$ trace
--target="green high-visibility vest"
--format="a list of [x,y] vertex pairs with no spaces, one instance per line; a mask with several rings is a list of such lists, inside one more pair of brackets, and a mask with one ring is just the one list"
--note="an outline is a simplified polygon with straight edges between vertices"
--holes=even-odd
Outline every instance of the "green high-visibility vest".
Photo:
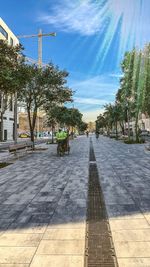
[[67,135],[65,132],[61,131],[62,132],[57,132],[56,136],[57,140],[62,140],[66,139]]

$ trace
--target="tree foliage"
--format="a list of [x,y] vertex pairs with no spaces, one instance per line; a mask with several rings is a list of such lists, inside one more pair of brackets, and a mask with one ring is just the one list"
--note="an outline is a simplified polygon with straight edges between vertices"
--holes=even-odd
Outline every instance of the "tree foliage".
[[134,48],[131,52],[126,52],[123,60],[121,64],[122,72],[122,76],[120,80],[120,87],[117,92],[115,102],[114,104],[109,104],[105,105],[105,109],[104,114],[99,116],[97,120],[99,127],[104,127],[109,131],[113,129],[117,131],[118,123],[120,126],[124,135],[125,131],[126,122],[128,125],[128,136],[130,140],[130,122],[134,120],[135,124],[135,130],[134,128],[135,133],[136,141],[139,141],[139,124],[138,126],[139,119],[139,115],[144,112],[148,116],[150,116],[150,43],[144,47],[144,50],[138,50]]
[[21,75],[21,70],[23,62],[24,62],[24,58],[22,54],[22,50],[23,50],[22,46],[20,45],[15,46],[15,47],[8,45],[8,43],[2,40],[0,40],[0,95],[1,121],[1,130],[0,128],[1,136],[1,141],[3,141],[3,116],[9,105],[9,97],[12,97],[14,93],[21,89],[24,85],[24,76]]
[[72,97],[72,90],[66,86],[66,78],[69,74],[65,71],[61,71],[58,67],[55,67],[52,63],[44,69],[38,67],[34,65],[30,66],[25,64],[22,70],[26,78],[26,84],[20,92],[19,96],[19,100],[24,103],[27,110],[31,135],[31,140],[34,141],[34,132],[36,121],[38,109],[44,110],[50,113],[52,105],[61,104],[67,101],[71,101]]

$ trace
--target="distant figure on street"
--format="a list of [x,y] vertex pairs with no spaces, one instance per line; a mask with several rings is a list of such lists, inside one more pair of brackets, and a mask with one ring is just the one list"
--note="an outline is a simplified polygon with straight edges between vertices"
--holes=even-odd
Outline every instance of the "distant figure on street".
[[87,129],[86,134],[87,138],[89,135],[89,131]]
[[97,129],[95,133],[96,135],[96,139],[100,138],[99,137],[99,131]]

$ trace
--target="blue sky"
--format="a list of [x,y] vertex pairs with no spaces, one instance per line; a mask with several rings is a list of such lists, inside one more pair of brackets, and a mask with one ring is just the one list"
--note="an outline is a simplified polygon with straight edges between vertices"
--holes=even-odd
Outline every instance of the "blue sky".
[[[103,104],[114,101],[116,91],[119,87],[119,79],[121,74],[120,63],[126,50],[130,50],[135,46],[141,49],[150,39],[150,1],[148,0],[62,0],[28,0],[24,1],[16,0],[7,0],[1,1],[0,10],[0,16],[16,35],[33,34],[37,33],[40,27],[44,33],[56,31],[57,37],[47,37],[43,38],[43,62],[47,63],[51,61],[59,66],[60,68],[68,70],[70,74],[68,81],[68,85],[75,91],[74,100],[74,106],[80,109],[83,114],[86,121],[95,120],[97,115],[103,110]],[[25,48],[25,53],[29,58],[37,59],[37,38],[21,39],[21,42]]]

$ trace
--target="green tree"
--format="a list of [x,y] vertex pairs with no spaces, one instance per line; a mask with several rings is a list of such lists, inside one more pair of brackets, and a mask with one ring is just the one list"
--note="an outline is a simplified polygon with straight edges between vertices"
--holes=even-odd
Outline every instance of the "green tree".
[[48,127],[51,127],[52,131],[52,143],[54,143],[54,133],[55,127],[57,123],[56,116],[56,111],[57,107],[55,106],[53,106],[52,108],[51,106],[51,110],[49,107],[49,110],[48,110],[46,115],[47,119],[46,123]]
[[133,93],[134,109],[135,127],[135,131],[136,141],[139,142],[139,134],[138,127],[139,113],[141,112],[142,108],[143,89],[143,79],[144,63],[144,59],[142,56],[142,52],[140,51],[136,53],[135,65],[134,66],[133,83],[133,90],[132,95]]
[[125,104],[125,102],[123,98],[122,90],[120,88],[117,92],[116,97],[116,102],[115,100],[118,110],[118,120],[123,136],[125,133],[125,124],[127,121],[127,108]]
[[[119,122],[123,134],[125,133],[124,129],[125,123],[128,123],[128,138],[130,141],[130,121],[133,120],[135,121],[135,137],[137,142],[139,142],[139,126],[138,124],[139,120],[139,116],[142,112],[146,114],[146,116],[150,116],[150,44],[147,44],[143,50],[134,49],[130,52],[126,52],[123,60],[121,64],[122,71],[123,75],[120,81],[120,87],[116,95],[115,104],[109,104],[105,105],[105,111],[103,115],[105,119],[108,132],[115,126],[117,132],[117,126]],[[101,124],[102,118],[96,122]]]
[[104,132],[105,129],[107,125],[107,123],[106,119],[104,115],[100,114],[97,118],[96,123],[96,131]]
[[73,132],[73,128],[76,126],[79,126],[82,121],[82,114],[78,111],[80,110],[73,108],[61,107],[60,106],[59,111],[57,114],[57,122],[58,122],[62,125],[69,127],[71,127]]
[[22,51],[23,49],[21,45],[18,45],[14,47],[9,45],[8,44],[8,43],[2,40],[0,40],[0,101],[1,117],[0,115],[1,123],[1,130],[0,128],[1,135],[0,140],[3,141],[3,117],[5,112],[9,106],[9,98],[13,97],[14,93],[21,89],[24,84],[24,78],[20,73],[21,68],[24,61],[24,56],[23,58]]
[[122,97],[122,104],[123,108],[126,112],[126,117],[128,125],[128,137],[130,140],[130,121],[134,114],[133,112],[134,106],[133,97],[132,99],[133,87],[133,76],[135,68],[135,62],[136,50],[134,49],[130,52],[126,52],[123,60],[121,66],[123,74],[123,76],[120,81],[120,86]]
[[34,144],[34,131],[37,117],[37,113],[38,109],[46,110],[47,113],[49,108],[51,108],[53,102],[54,103],[62,103],[69,100],[72,96],[72,92],[69,88],[65,86],[66,81],[67,82],[65,78],[69,75],[66,71],[60,71],[58,67],[56,67],[51,63],[50,65],[43,69],[37,67],[33,65],[32,66],[26,65],[24,67],[24,74],[27,78],[27,82],[26,85],[22,91],[21,91],[18,99],[24,103],[27,110],[29,122],[31,136],[31,140]]
[[146,114],[146,116],[149,116],[150,118],[150,44],[149,44],[145,46],[143,53],[145,63],[144,72],[144,78],[143,76],[144,80],[143,93],[142,112]]
[[82,121],[78,124],[78,126],[79,132],[82,133],[86,131],[88,127],[88,124],[86,122]]

